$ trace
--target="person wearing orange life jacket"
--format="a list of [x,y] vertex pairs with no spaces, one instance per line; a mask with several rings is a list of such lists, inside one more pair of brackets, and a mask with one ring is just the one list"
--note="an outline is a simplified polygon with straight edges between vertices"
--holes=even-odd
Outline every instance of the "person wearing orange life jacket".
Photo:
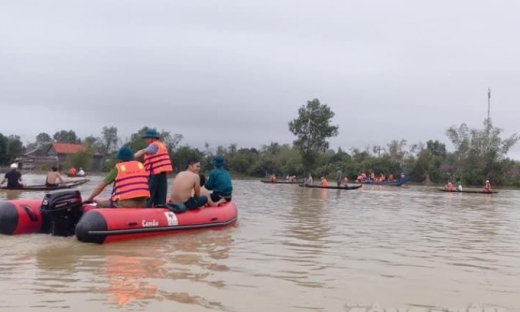
[[161,143],[159,133],[154,129],[150,129],[142,136],[146,140],[148,145],[146,148],[136,152],[134,156],[137,159],[144,155],[144,165],[149,174],[149,181],[150,197],[147,203],[147,207],[155,207],[166,204],[166,200],[168,188],[167,174],[173,172],[173,167],[170,158],[168,150],[162,141]]
[[[133,152],[128,146],[123,146],[118,152],[116,156],[118,162],[101,183],[94,189],[92,193],[86,201],[93,201],[97,203],[99,208],[117,207],[136,208],[145,208],[150,194],[148,186],[148,174],[144,166],[141,162],[135,161]],[[111,183],[113,183],[113,191],[109,200],[93,200],[98,195]]]
[[454,186],[451,180],[449,180],[447,184],[446,184],[444,188],[447,190],[452,191],[454,190]]
[[322,176],[321,179],[321,186],[326,187],[328,186],[328,182],[326,178]]

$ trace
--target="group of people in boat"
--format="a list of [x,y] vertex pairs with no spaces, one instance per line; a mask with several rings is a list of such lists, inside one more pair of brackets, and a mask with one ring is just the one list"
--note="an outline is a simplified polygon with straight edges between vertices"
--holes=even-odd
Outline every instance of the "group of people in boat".
[[[98,207],[114,207],[137,208],[170,206],[181,207],[185,210],[194,209],[206,206],[217,206],[223,203],[231,201],[233,188],[229,172],[223,168],[224,158],[217,155],[212,162],[214,169],[210,171],[207,181],[204,175],[200,174],[200,161],[196,158],[189,159],[185,170],[180,172],[176,175],[168,203],[167,198],[168,185],[167,174],[173,172],[173,166],[166,146],[160,139],[159,133],[154,129],[149,129],[143,136],[147,143],[147,147],[134,153],[128,146],[123,146],[117,153],[116,157],[118,161],[102,182],[96,187],[86,201],[95,202]],[[114,184],[111,196],[108,200],[94,199],[110,184]],[[142,156],[143,162],[138,161]]]
[[72,177],[76,176],[80,177],[84,177],[86,174],[82,167],[79,168],[79,172],[78,170],[77,172],[75,167],[73,167],[69,169],[68,175]]
[[[26,187],[22,180],[22,175],[20,171],[18,171],[18,163],[14,163],[10,165],[10,171],[7,172],[4,177],[0,184],[1,185],[7,181],[7,188],[11,188],[13,189]],[[60,175],[56,166],[53,166],[51,171],[47,174],[46,179],[46,184],[45,182],[46,187],[56,187],[61,183],[57,183],[58,180],[63,184],[65,183]]]
[[[385,174],[381,173],[379,177],[376,177],[375,173],[373,172],[370,173],[370,178],[367,178],[366,172],[361,172],[357,177],[358,178],[354,182],[361,183],[368,181],[375,182],[379,182],[390,181],[388,182],[396,181],[393,174],[389,174],[387,180]],[[338,187],[343,185],[347,185],[349,181],[348,177],[343,175],[342,169],[338,167],[336,175],[336,182]],[[309,174],[308,178],[304,181],[304,185],[313,185],[313,179],[311,174]],[[286,182],[296,182],[296,176],[286,175]],[[323,186],[328,186],[328,182],[325,176],[323,176],[319,179],[321,180],[320,185]],[[270,182],[275,183],[277,180],[276,174],[272,173],[270,177]],[[400,178],[401,180],[405,177],[404,173],[401,173]]]
[[[463,191],[462,185],[460,181],[458,182],[458,186],[455,188],[454,184],[451,179],[450,179],[444,187],[445,190],[454,191]],[[486,181],[482,191],[487,192],[492,192],[492,186],[488,179]]]
[[[368,178],[365,172],[361,172],[357,177],[356,182],[362,182],[366,181],[375,182],[382,182],[386,181],[391,182],[396,181],[393,174],[392,173],[388,174],[388,178],[384,173],[380,173],[378,177],[372,170]],[[401,173],[400,178],[401,180],[405,177],[404,173]]]

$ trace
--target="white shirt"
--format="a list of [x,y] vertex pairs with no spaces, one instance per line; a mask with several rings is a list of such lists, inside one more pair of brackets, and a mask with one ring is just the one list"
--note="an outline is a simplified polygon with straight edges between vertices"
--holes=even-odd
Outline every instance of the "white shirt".
[[462,191],[463,190],[461,185],[460,184],[457,188],[458,191]]
[[78,173],[78,175],[85,175],[85,172],[82,170],[81,169]]

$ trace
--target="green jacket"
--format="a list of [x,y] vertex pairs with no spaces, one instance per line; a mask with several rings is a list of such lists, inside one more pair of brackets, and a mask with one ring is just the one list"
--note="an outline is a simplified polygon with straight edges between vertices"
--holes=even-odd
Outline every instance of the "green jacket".
[[204,186],[207,190],[213,190],[213,194],[224,196],[231,196],[233,189],[231,180],[230,175],[228,171],[222,168],[215,168],[209,172],[208,180]]

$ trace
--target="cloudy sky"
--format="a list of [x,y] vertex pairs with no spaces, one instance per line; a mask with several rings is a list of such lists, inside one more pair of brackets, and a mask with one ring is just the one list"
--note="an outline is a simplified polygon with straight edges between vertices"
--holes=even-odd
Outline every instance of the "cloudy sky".
[[[286,123],[297,115],[297,108],[314,98],[330,105],[336,114],[333,122],[341,127],[339,136],[331,140],[332,146],[346,148],[385,145],[392,139],[406,139],[411,142],[439,139],[449,143],[444,131],[451,125],[464,122],[471,126],[479,126],[487,113],[487,89],[491,87],[491,118],[508,135],[520,131],[518,120],[520,113],[520,44],[518,39],[520,2],[495,0],[421,1],[380,0],[376,1],[228,0],[121,0],[47,1],[1,0],[0,5],[0,106],[2,110],[1,133],[21,135],[27,142],[40,132],[52,133],[61,129],[73,129],[81,136],[98,135],[103,125],[115,125],[123,138],[145,125],[183,134],[187,144],[201,146],[207,141],[213,146],[235,142],[242,146],[256,146],[273,141],[288,143],[293,139]],[[520,144],[509,155],[520,160]]]

